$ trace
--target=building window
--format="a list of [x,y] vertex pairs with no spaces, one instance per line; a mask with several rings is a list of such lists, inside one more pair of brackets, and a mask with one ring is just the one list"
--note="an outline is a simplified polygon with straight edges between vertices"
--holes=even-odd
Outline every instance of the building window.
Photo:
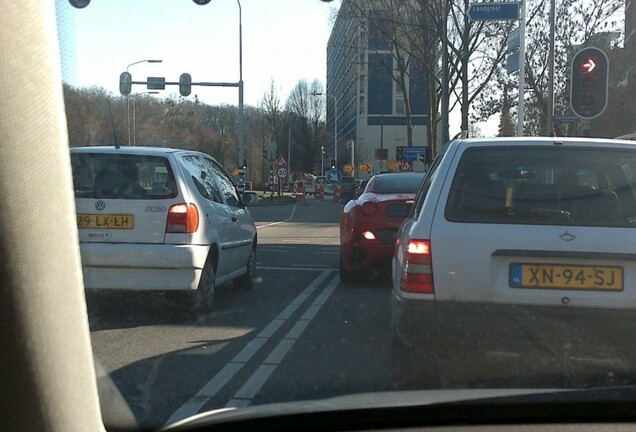
[[405,105],[404,96],[401,90],[398,90],[396,93],[395,114],[404,114],[405,112]]

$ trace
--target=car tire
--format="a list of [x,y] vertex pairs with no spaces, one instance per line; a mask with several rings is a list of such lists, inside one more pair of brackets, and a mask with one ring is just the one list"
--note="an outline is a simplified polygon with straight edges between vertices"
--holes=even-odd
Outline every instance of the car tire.
[[354,272],[346,270],[342,259],[342,255],[341,253],[340,259],[339,270],[339,274],[340,280],[344,283],[354,283],[358,281],[358,275]]
[[212,259],[208,259],[206,262],[202,271],[201,277],[198,288],[195,295],[195,308],[199,311],[204,312],[208,312],[212,310],[214,302],[216,277],[215,279],[215,263]]
[[395,334],[392,338],[391,355],[391,365],[394,381],[400,390],[427,389],[440,389],[440,385],[439,370],[436,356],[432,355],[429,348],[423,349],[418,349],[406,346]]
[[236,286],[243,289],[252,289],[254,285],[255,274],[256,268],[256,251],[255,247],[252,247],[248,260],[247,265],[247,273],[237,278],[235,281]]

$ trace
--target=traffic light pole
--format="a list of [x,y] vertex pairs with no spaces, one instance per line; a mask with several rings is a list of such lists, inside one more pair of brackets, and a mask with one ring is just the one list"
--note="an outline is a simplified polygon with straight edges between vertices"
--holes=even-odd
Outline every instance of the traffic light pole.
[[550,0],[550,45],[548,65],[549,69],[548,97],[547,106],[547,136],[555,136],[554,125],[554,92],[555,46],[555,0]]

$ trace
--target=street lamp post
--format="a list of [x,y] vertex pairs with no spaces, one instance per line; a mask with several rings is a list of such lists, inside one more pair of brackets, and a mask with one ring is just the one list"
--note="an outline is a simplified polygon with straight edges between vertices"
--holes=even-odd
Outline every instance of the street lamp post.
[[148,94],[157,94],[160,92],[156,91],[146,91],[148,92],[136,93],[132,99],[132,118],[133,116],[132,125],[132,130],[133,128],[132,136],[133,136],[132,140],[132,145],[136,147],[136,113],[135,102],[137,97],[141,95]]
[[337,105],[338,99],[333,95],[328,93],[316,92],[311,92],[312,96],[320,96],[324,95],[328,97],[332,97],[334,100],[334,153],[334,157],[336,164],[336,170],[338,166],[338,148],[337,125],[337,120],[338,112]]
[[[130,102],[129,95],[126,95],[127,111],[128,138],[128,146],[131,146],[131,130],[130,107]],[[162,60],[154,59],[147,59],[143,60],[137,61],[128,65],[125,72],[129,72],[129,68],[134,65],[142,63],[162,63]]]
[[[238,160],[238,165],[241,166],[244,159],[244,97],[243,68],[242,60],[243,56],[242,43],[242,8],[240,0],[237,0],[237,4],[239,9],[239,82],[238,80],[239,104],[238,112],[239,120],[239,128],[238,139],[239,143]],[[194,0],[195,3],[199,5],[207,5],[211,0]]]
[[238,158],[239,164],[242,164],[244,159],[244,120],[243,91],[244,93],[243,84],[243,67],[242,56],[243,58],[242,49],[242,9],[240,0],[237,0],[237,4],[239,8],[239,84],[239,114],[239,147]]

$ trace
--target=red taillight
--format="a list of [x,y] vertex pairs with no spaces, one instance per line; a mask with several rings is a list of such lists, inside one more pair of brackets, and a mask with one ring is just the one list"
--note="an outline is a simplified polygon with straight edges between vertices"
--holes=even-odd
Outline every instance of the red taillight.
[[168,218],[166,228],[166,233],[182,233],[189,234],[193,233],[197,230],[199,222],[199,215],[198,210],[195,204],[177,204],[170,207],[168,214]]
[[421,293],[434,293],[434,287],[431,262],[431,245],[429,240],[423,240],[411,239],[406,245],[401,277],[401,289],[406,292]]
[[363,214],[370,217],[375,215],[377,211],[377,205],[375,202],[371,201],[367,201],[363,203],[361,207]]

